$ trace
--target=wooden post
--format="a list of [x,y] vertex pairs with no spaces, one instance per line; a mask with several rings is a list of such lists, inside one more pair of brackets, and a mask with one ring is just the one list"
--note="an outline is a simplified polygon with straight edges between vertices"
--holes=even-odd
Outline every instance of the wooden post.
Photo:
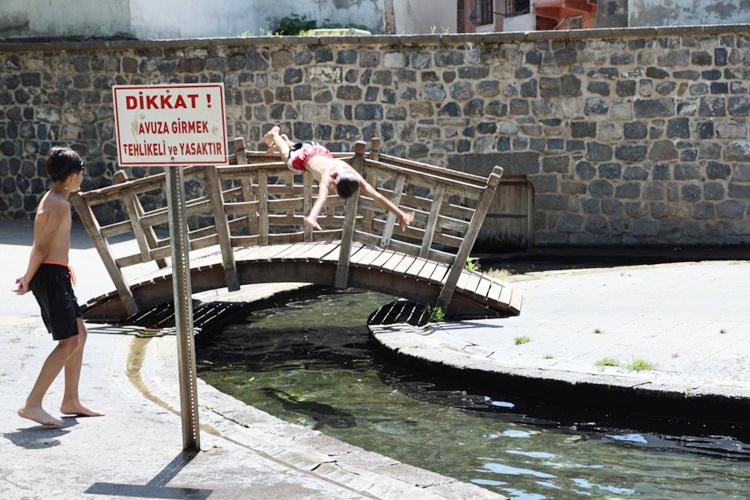
[[372,160],[376,161],[380,161],[380,156],[381,138],[372,138],[371,141],[370,151],[368,157]]
[[356,194],[347,199],[345,211],[345,220],[342,232],[342,237],[335,279],[335,288],[346,288],[348,285],[348,279],[351,251],[355,230],[355,225],[357,213],[358,200],[359,196]]
[[[364,209],[363,214],[362,226],[365,233],[373,233],[373,227],[374,213],[372,209]],[[380,161],[380,154],[379,150],[381,142],[380,138],[372,138],[371,140],[370,151],[367,158],[374,161]],[[373,187],[377,189],[377,175],[375,172],[366,171],[367,162],[365,162],[363,169],[367,172],[362,174]]]
[[[381,239],[380,247],[386,249],[389,247],[396,221],[396,216],[388,211],[386,222]],[[394,189],[394,196],[391,201],[397,206],[399,206],[406,180],[405,174],[401,174],[397,177]]]
[[74,193],[70,198],[71,202],[76,210],[82,223],[86,229],[106,268],[114,284],[125,310],[128,315],[133,315],[137,313],[139,309],[128,283],[116,263],[107,241],[100,233],[100,227],[91,209],[80,194]]
[[[236,137],[234,140],[235,150],[235,154],[237,165],[242,165],[247,163],[246,147],[244,137]],[[252,190],[252,178],[250,177],[246,179],[244,178],[240,181],[241,183],[243,196],[243,201],[248,202],[252,201],[254,197]],[[249,234],[252,235],[258,232],[258,216],[257,212],[248,212],[246,226]]]
[[436,188],[428,220],[424,230],[424,237],[419,256],[422,258],[429,259],[429,254],[432,244],[435,230],[439,220],[440,210],[443,200],[446,187],[444,184],[440,184]]
[[[313,189],[312,182],[312,175],[303,175],[303,216],[306,216],[310,211],[313,205],[312,198]],[[303,222],[304,242],[310,242],[314,241],[314,237],[313,228],[309,225]]]
[[355,156],[351,158],[351,163],[352,167],[356,169],[360,174],[364,175],[365,154],[366,150],[366,143],[363,141],[356,141],[354,149]]
[[[138,242],[141,253],[141,257],[145,263],[151,259],[149,250],[158,248],[158,239],[152,226],[144,228],[141,222],[141,217],[144,215],[145,211],[140,201],[135,194],[131,194],[123,197],[127,212],[131,221],[131,226]],[[114,180],[114,184],[121,184],[127,182],[128,179],[126,171],[120,170],[115,173]],[[156,259],[157,266],[161,269],[168,265],[165,259]]]
[[235,262],[231,241],[231,236],[227,216],[224,207],[224,203],[221,184],[218,174],[216,166],[209,166],[204,170],[205,176],[205,180],[210,196],[215,227],[217,232],[222,257],[222,261],[227,287],[229,291],[236,291],[240,289],[240,285]]
[[445,282],[438,298],[437,305],[445,309],[449,306],[459,278],[463,270],[479,231],[495,195],[503,170],[500,166],[495,166],[488,179],[487,186],[481,196],[473,215],[469,226],[449,271]]
[[259,225],[258,229],[260,245],[268,245],[269,239],[269,224],[268,201],[268,175],[266,170],[260,170],[258,173],[258,179],[259,183],[258,188],[258,213]]

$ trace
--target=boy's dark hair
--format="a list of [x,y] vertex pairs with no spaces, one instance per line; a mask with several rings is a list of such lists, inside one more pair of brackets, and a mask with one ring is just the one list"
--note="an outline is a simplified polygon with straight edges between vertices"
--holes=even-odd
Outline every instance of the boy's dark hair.
[[359,181],[357,176],[349,172],[344,172],[338,176],[336,184],[337,193],[342,198],[346,199],[357,193],[359,186]]
[[54,182],[61,182],[66,180],[71,174],[81,172],[84,168],[84,162],[78,154],[73,149],[62,147],[55,147],[51,149],[46,162],[46,169],[50,179]]

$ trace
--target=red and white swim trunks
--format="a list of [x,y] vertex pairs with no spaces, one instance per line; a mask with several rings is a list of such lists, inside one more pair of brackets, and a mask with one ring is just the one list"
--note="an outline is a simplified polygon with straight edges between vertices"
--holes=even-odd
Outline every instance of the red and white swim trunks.
[[329,158],[333,158],[331,152],[323,146],[317,143],[301,143],[299,142],[290,148],[288,163],[288,169],[295,171],[306,171],[305,167],[309,159],[315,156],[324,156]]

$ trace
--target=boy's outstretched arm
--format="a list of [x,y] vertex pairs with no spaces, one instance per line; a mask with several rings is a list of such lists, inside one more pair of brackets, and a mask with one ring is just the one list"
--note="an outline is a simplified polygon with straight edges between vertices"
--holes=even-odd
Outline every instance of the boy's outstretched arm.
[[401,230],[403,231],[414,221],[414,212],[404,212],[387,198],[380,193],[363,178],[360,176],[359,182],[362,189],[371,197],[396,216],[399,220]]
[[328,197],[330,178],[322,178],[318,188],[318,196],[309,214],[304,217],[304,221],[313,228],[318,230],[322,230],[322,228],[317,221],[317,219]]

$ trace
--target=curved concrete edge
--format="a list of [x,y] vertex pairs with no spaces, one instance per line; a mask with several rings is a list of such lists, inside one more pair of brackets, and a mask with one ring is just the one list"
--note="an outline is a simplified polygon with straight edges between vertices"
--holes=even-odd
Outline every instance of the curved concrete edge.
[[[324,478],[361,494],[384,499],[401,499],[406,497],[424,499],[503,498],[501,496],[472,484],[460,482],[454,479],[401,463],[395,460],[345,443],[313,430],[281,420],[221,392],[198,379],[199,418],[202,431],[216,435],[290,467]],[[180,409],[176,335],[149,338],[141,373],[142,381],[150,399],[159,401],[171,412],[178,414]]]
[[[383,499],[413,498],[418,499],[496,499],[504,497],[481,487],[409,465],[346,443],[299,425],[289,423],[244,403],[198,379],[199,420],[202,432],[224,439],[286,466],[324,479],[358,494]],[[118,356],[123,366],[132,366],[135,357],[141,358],[139,388],[148,399],[174,414],[180,415],[180,394],[176,337],[173,333],[147,338],[132,337],[131,341],[120,344]],[[281,283],[246,287],[237,292],[214,291],[195,295],[196,299],[207,302],[214,300],[252,302],[309,286],[301,283]],[[133,349],[146,351],[136,357]]]
[[543,366],[544,362],[537,359],[530,360],[506,358],[501,354],[452,335],[449,328],[461,325],[461,321],[446,323],[432,323],[419,328],[405,323],[386,325],[368,325],[371,335],[379,345],[398,356],[425,362],[438,368],[442,366],[473,373],[473,378],[505,377],[515,380],[533,381],[537,384],[548,383],[558,389],[563,385],[571,389],[588,392],[610,391],[619,395],[627,394],[636,397],[645,397],[650,399],[701,405],[723,404],[733,407],[750,407],[750,387],[715,383],[698,374],[645,372],[627,371],[621,368],[607,367],[585,371],[573,367],[566,369]]

